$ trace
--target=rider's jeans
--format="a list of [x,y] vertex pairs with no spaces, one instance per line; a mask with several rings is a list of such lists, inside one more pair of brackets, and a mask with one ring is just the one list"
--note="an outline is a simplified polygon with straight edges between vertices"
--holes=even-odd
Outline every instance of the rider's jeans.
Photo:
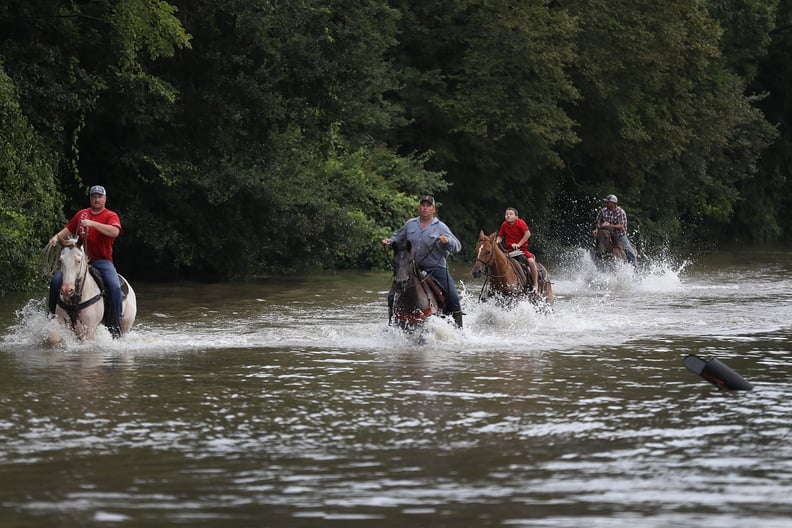
[[635,254],[629,240],[625,234],[620,237],[623,247],[629,263],[636,267],[637,263]]

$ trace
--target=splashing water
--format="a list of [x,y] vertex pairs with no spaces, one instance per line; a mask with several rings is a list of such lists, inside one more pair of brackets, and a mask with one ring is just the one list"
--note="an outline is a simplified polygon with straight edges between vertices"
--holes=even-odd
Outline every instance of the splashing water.
[[[531,351],[570,350],[619,344],[650,337],[733,332],[741,306],[722,307],[720,298],[740,289],[740,284],[731,278],[686,276],[690,263],[643,259],[639,273],[627,265],[610,274],[598,271],[588,251],[578,249],[564,253],[557,268],[551,271],[556,298],[552,309],[534,305],[526,300],[505,308],[494,302],[478,302],[482,281],[468,281],[463,272],[457,273],[465,327],[457,330],[448,318],[431,319],[416,336],[386,325],[386,290],[376,288],[388,280],[383,274],[372,277],[371,283],[357,284],[351,279],[338,278],[342,286],[320,280],[306,288],[310,293],[292,292],[282,284],[212,285],[213,302],[207,302],[206,285],[185,285],[175,294],[170,286],[150,285],[141,287],[141,313],[129,336],[113,341],[102,327],[96,342],[81,344],[67,334],[59,347],[65,350],[88,350],[98,348],[140,354],[166,354],[174,351],[261,347],[316,347],[337,350],[352,349],[372,352],[445,348],[463,353],[473,349],[478,351],[521,350]],[[2,335],[3,347],[21,350],[41,347],[55,323],[46,319],[42,301],[30,301],[16,312],[17,322]]]

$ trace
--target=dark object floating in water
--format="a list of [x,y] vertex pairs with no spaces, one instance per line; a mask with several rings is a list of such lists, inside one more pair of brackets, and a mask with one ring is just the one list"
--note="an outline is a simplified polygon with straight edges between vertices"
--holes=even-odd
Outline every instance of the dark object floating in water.
[[695,355],[691,354],[684,357],[684,364],[686,368],[710,382],[717,387],[721,389],[740,390],[753,390],[753,385],[747,381],[740,375],[733,371],[722,362],[716,358],[712,358],[705,360]]

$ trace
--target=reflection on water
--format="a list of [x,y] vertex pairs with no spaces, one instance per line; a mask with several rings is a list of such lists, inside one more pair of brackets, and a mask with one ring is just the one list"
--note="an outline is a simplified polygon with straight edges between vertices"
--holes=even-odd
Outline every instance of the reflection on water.
[[[39,301],[18,300],[16,315],[7,312],[0,347],[0,462],[5,479],[0,484],[0,503],[10,527],[92,524],[239,526],[405,526],[700,526],[788,526],[792,510],[785,495],[792,479],[789,323],[792,259],[784,252],[767,252],[748,274],[736,259],[683,264],[650,263],[642,276],[598,274],[584,254],[571,253],[553,272],[557,301],[551,314],[525,304],[509,310],[477,302],[481,283],[468,278],[466,265],[456,268],[466,317],[463,331],[438,318],[415,337],[385,326],[388,277],[382,274],[312,276],[285,285],[264,281],[233,285],[139,285],[140,321],[129,338],[115,341],[103,334],[95,344],[68,341],[55,349],[42,346],[49,325]],[[752,392],[724,393],[684,369],[681,359],[688,353],[717,357],[755,384]]]

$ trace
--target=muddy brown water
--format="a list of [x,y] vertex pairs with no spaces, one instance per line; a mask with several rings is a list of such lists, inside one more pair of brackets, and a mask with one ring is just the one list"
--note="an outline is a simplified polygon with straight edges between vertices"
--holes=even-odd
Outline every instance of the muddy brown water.
[[[572,252],[552,269],[557,300],[551,314],[522,303],[508,310],[477,300],[482,281],[470,279],[467,263],[454,265],[466,316],[462,332],[441,320],[430,323],[418,337],[385,326],[388,274],[316,274],[284,281],[263,279],[242,284],[136,284],[140,317],[131,335],[117,342],[102,333],[96,343],[65,342],[54,348],[42,345],[50,324],[42,314],[44,296],[3,296],[0,317],[0,513],[3,527],[101,526],[432,527],[675,527],[792,526],[791,346],[792,253],[782,247],[743,253],[725,250],[694,262],[646,262],[644,274],[599,275],[585,254]],[[691,353],[719,359],[755,385],[751,392],[722,392],[684,368],[682,358]]]

